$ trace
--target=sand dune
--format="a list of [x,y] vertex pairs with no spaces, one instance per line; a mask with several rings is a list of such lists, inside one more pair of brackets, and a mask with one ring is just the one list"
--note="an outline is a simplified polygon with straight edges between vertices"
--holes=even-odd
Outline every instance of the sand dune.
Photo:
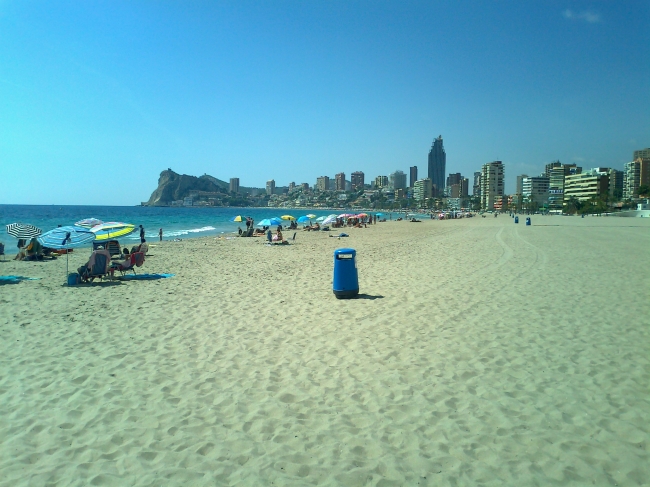
[[[506,216],[451,221],[391,222],[349,232],[350,239],[329,238],[327,233],[299,232],[292,246],[266,246],[261,239],[199,239],[153,244],[142,271],[175,273],[171,279],[73,287],[64,286],[65,261],[0,263],[0,273],[43,278],[0,288],[0,486],[55,485],[87,486],[320,485],[646,485],[650,476],[648,445],[650,417],[650,343],[648,332],[650,273],[650,222],[644,219],[533,217],[533,226],[516,225]],[[335,300],[331,285],[333,250],[346,245],[357,249],[361,299]],[[86,252],[71,254],[71,269],[83,264]]]

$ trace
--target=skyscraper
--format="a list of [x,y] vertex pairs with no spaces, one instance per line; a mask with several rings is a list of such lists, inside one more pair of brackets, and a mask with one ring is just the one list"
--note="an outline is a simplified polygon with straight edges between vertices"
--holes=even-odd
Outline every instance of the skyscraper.
[[646,159],[650,159],[650,148],[645,148],[647,149],[635,150],[633,153],[633,160],[635,160],[639,158]]
[[434,197],[442,196],[445,185],[446,155],[443,145],[443,140],[440,134],[439,138],[434,139],[431,149],[428,156],[428,178],[432,181]]
[[338,191],[345,191],[345,173],[341,172],[342,173],[337,173],[335,176],[335,189]]
[[229,189],[230,193],[238,193],[239,191],[239,187],[240,181],[239,183],[239,178],[230,178]]
[[378,188],[382,188],[388,186],[388,176],[377,176],[375,179],[375,187]]
[[389,176],[390,184],[394,190],[401,189],[406,189],[406,175],[403,171],[397,170]]
[[322,176],[317,178],[316,190],[320,191],[325,191],[329,190],[329,177],[327,176]]
[[351,190],[355,190],[359,188],[363,188],[365,183],[365,176],[363,172],[361,171],[356,171],[351,174]]
[[410,168],[410,176],[409,183],[410,181],[409,187],[414,187],[415,182],[418,180],[418,171],[417,166],[413,166],[411,167]]
[[504,167],[501,161],[495,161],[483,165],[481,175],[481,208],[484,210],[493,210],[498,199],[504,196]]
[[473,185],[473,196],[478,197],[476,196],[480,196],[481,192],[480,190],[481,178],[481,172],[474,172]]
[[268,180],[266,184],[266,191],[267,195],[273,195],[275,191],[275,180],[271,179],[273,180]]

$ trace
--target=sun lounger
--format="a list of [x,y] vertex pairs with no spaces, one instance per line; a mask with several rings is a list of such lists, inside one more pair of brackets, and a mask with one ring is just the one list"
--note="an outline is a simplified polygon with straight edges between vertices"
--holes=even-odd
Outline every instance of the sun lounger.
[[95,250],[91,255],[87,264],[78,270],[81,277],[82,282],[91,282],[96,278],[102,279],[108,275],[113,275],[110,266],[111,257],[108,250]]
[[143,265],[145,258],[145,254],[142,252],[135,252],[129,255],[129,259],[121,263],[114,263],[111,267],[113,271],[119,271],[123,277],[127,271],[131,271],[136,275],[135,267],[140,267]]

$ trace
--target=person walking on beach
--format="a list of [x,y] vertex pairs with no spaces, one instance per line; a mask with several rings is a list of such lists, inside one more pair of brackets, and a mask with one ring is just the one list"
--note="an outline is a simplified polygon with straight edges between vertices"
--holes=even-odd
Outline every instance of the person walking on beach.
[[162,241],[163,237],[163,230],[161,227],[159,230],[159,241]]
[[141,243],[144,243],[145,241],[145,231],[142,225],[139,225],[140,231],[140,235]]

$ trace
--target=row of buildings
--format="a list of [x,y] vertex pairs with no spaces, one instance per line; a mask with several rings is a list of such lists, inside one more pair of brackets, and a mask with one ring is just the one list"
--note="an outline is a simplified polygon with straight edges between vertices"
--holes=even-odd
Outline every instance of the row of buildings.
[[[446,155],[441,135],[433,140],[428,156],[426,177],[418,179],[418,166],[409,167],[409,175],[400,170],[386,176],[381,175],[366,183],[365,174],[361,171],[352,172],[349,181],[342,171],[332,178],[325,176],[318,177],[312,189],[308,183],[297,184],[293,182],[286,187],[277,187],[274,180],[267,181],[265,191],[271,205],[290,201],[292,194],[299,192],[302,196],[296,198],[296,204],[314,203],[309,193],[338,193],[325,199],[329,203],[338,201],[348,203],[353,201],[348,193],[368,193],[363,197],[359,196],[359,204],[368,203],[368,198],[387,194],[390,201],[407,201],[408,206],[427,208],[440,207],[498,210],[515,207],[533,209],[543,208],[551,212],[562,212],[570,200],[582,201],[606,197],[610,201],[623,199],[630,200],[638,197],[640,187],[650,185],[650,148],[633,152],[633,161],[626,164],[623,171],[600,167],[584,170],[575,164],[564,164],[557,160],[546,165],[543,173],[537,176],[517,175],[515,195],[507,195],[505,191],[505,169],[502,161],[495,161],[484,164],[481,169],[473,174],[472,198],[469,193],[469,179],[458,173],[451,173],[446,176]],[[230,193],[239,193],[239,178],[230,178]]]

